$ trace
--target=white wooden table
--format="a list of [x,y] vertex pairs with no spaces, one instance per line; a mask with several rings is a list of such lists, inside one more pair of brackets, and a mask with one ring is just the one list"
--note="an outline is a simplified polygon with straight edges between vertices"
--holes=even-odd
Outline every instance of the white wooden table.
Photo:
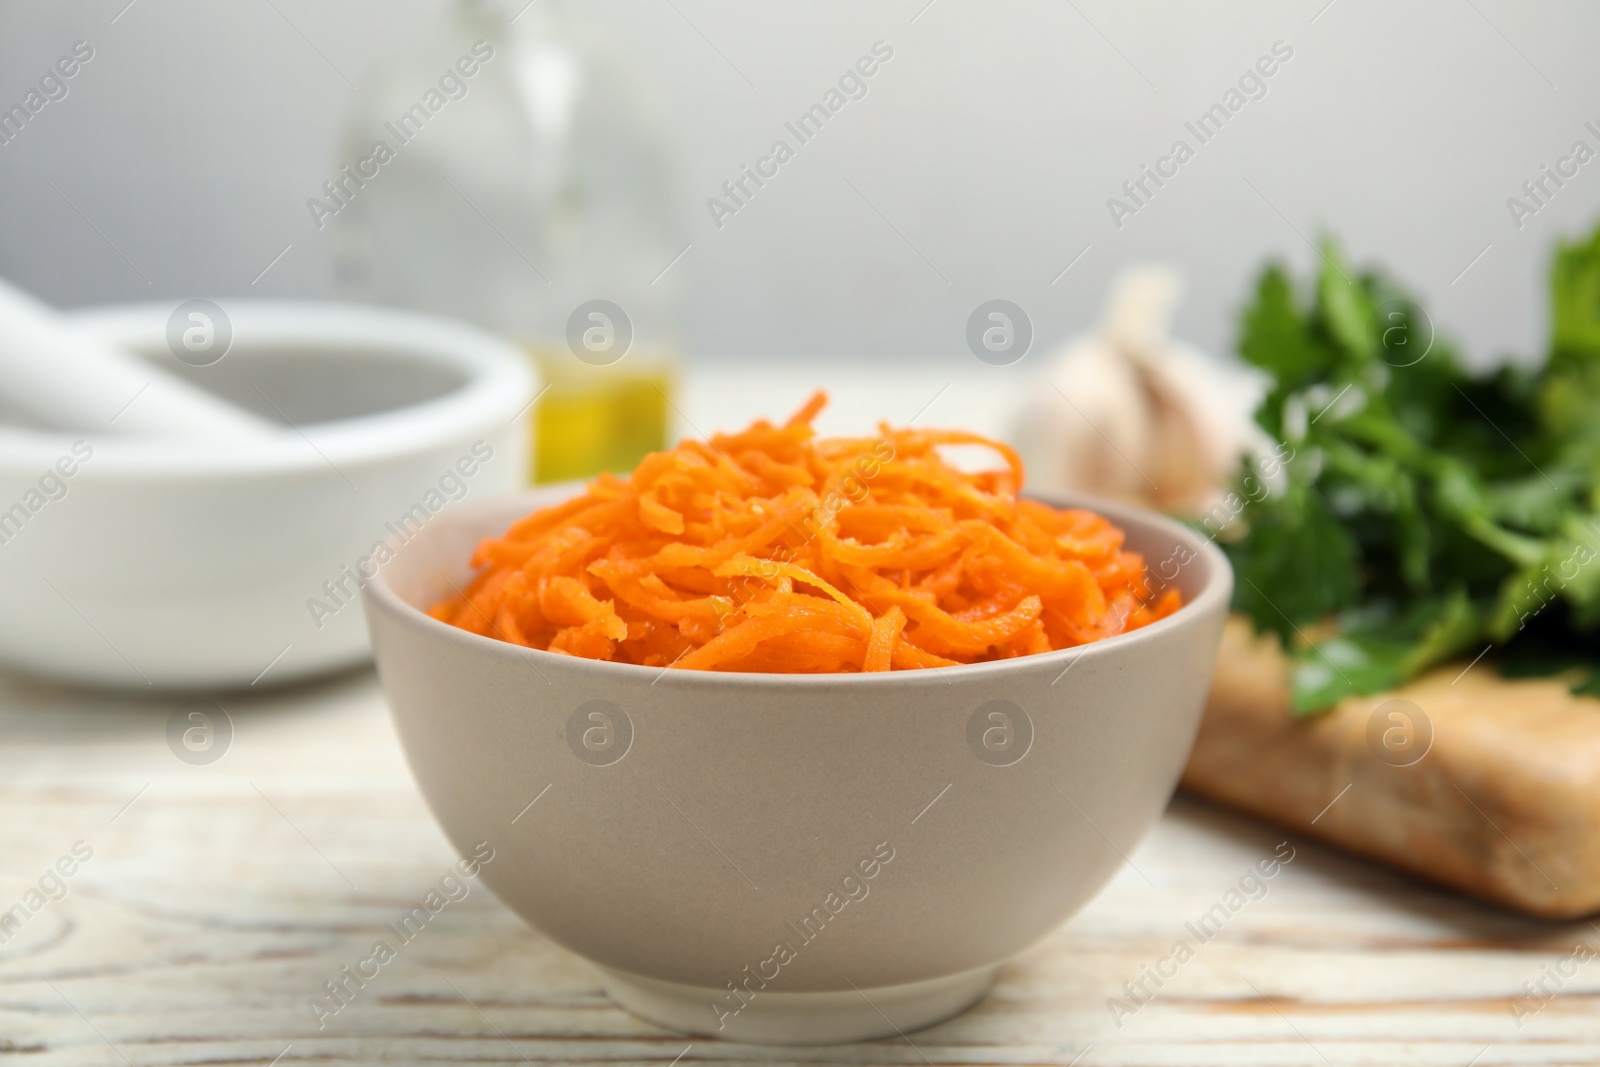
[[[0,675],[0,904],[10,908],[61,857],[94,850],[65,883],[66,895],[31,913],[0,948],[0,1060],[21,1065],[259,1063],[643,1063],[758,1060],[772,1062],[1182,1064],[1591,1064],[1600,1059],[1600,962],[1580,965],[1548,1005],[1515,1024],[1510,998],[1599,934],[1586,923],[1556,925],[1518,919],[1418,885],[1300,840],[1288,865],[1203,944],[1188,929],[1284,838],[1273,830],[1180,798],[1107,889],[1080,915],[1003,971],[998,989],[969,1014],[906,1039],[794,1052],[691,1041],[634,1019],[606,1001],[588,967],[529,929],[480,888],[450,907],[320,1031],[305,1001],[344,965],[364,956],[387,922],[414,904],[454,858],[413,787],[372,675],[363,672],[310,687],[221,701],[235,728],[229,751],[212,765],[188,765],[170,751],[165,734],[175,704],[78,693]],[[1196,948],[1182,966],[1161,962],[1180,937]],[[1142,980],[1156,995],[1141,1007],[1122,988]],[[1156,989],[1144,967],[1176,973]],[[1111,997],[1138,1009],[1114,1019]]]
[[[86,1064],[652,1063],[739,1062],[1162,1064],[1592,1064],[1600,1061],[1600,962],[1572,963],[1576,945],[1600,945],[1600,928],[1527,921],[1441,893],[1304,841],[1258,900],[1228,895],[1284,834],[1180,797],[1112,883],[1080,915],[1003,971],[996,991],[969,1014],[906,1039],[797,1051],[727,1045],[668,1034],[609,1005],[587,967],[526,927],[481,888],[447,909],[320,1031],[305,1002],[344,966],[366,955],[385,923],[412,906],[454,858],[412,784],[371,674],[360,673],[311,686],[220,700],[235,728],[225,756],[208,766],[181,762],[167,744],[167,727],[177,701],[77,692],[0,674],[0,910],[23,904],[29,913],[0,946],[0,1063],[31,1067]],[[817,379],[833,385],[838,405],[825,431],[857,430],[878,414],[904,423],[950,382],[919,423],[999,431],[1007,400],[1004,379],[886,371],[873,379],[815,366],[779,377],[761,370],[700,375],[683,402],[683,419],[705,430],[742,421],[755,395],[785,414]],[[1203,944],[1187,926],[1221,903],[1228,920]],[[1169,954],[1180,938],[1195,950],[1180,966]],[[1543,986],[1549,1002],[1526,999],[1524,983]],[[1124,987],[1142,982],[1153,995],[1141,1004]],[[27,896],[43,879],[59,900]],[[65,856],[71,876],[45,876]]]

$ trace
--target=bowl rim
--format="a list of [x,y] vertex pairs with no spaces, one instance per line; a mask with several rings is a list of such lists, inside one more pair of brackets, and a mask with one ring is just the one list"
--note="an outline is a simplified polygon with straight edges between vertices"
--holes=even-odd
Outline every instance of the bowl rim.
[[[423,539],[439,537],[452,526],[482,524],[486,513],[501,513],[515,500],[546,506],[582,492],[587,482],[568,482],[472,501],[447,509],[405,545],[389,545],[395,553],[362,588],[363,607],[371,628],[373,611],[382,611],[401,624],[474,651],[527,662],[541,674],[546,666],[585,674],[657,685],[711,685],[734,688],[791,685],[825,689],[837,686],[910,685],[940,686],[1033,668],[1062,666],[1064,675],[1079,658],[1107,656],[1197,624],[1206,616],[1227,614],[1234,582],[1230,563],[1215,542],[1174,519],[1146,508],[1081,493],[1023,493],[1025,497],[1060,507],[1081,507],[1105,516],[1124,530],[1134,524],[1188,547],[1207,563],[1207,579],[1200,592],[1172,614],[1142,628],[1070,648],[994,661],[903,671],[826,673],[822,674],[670,669],[569,656],[521,646],[467,631],[440,621],[404,600],[391,586],[389,580],[401,556]],[[374,656],[381,666],[382,648],[374,638]]]
[[[221,442],[153,439],[83,430],[37,430],[0,426],[0,469],[34,475],[68,453],[75,441],[89,440],[95,452],[77,477],[113,472],[165,475],[218,474],[292,474],[379,462],[436,448],[469,435],[493,435],[502,423],[513,425],[535,400],[536,375],[531,361],[513,344],[470,325],[439,316],[385,307],[334,302],[222,299],[234,329],[233,345],[270,350],[297,346],[386,352],[419,358],[461,372],[463,384],[443,395],[395,409],[346,419],[284,427],[260,440]],[[175,303],[143,302],[86,308],[69,315],[77,326],[135,348],[163,348],[167,321]]]

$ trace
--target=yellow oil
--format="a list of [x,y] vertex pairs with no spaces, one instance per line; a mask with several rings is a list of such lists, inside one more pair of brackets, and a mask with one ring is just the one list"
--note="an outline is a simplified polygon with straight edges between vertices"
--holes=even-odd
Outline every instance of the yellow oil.
[[630,472],[647,453],[664,449],[668,444],[675,361],[662,355],[631,353],[618,364],[596,368],[576,361],[569,352],[537,344],[526,344],[548,388],[539,401],[533,421],[533,467],[530,480],[539,484],[591,477],[603,471]]

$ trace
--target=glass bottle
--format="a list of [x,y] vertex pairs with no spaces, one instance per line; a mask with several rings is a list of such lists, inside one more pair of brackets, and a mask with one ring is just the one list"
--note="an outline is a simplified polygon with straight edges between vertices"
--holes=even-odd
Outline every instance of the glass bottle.
[[548,482],[631,469],[645,453],[665,447],[684,333],[682,316],[687,222],[674,211],[670,157],[663,123],[632,66],[595,29],[570,18],[560,0],[456,0],[451,13],[454,43],[369,74],[343,139],[339,173],[324,189],[330,214],[318,221],[334,230],[336,282],[341,295],[356,300],[426,310],[461,318],[516,340],[531,354],[547,386],[532,420],[533,480]]

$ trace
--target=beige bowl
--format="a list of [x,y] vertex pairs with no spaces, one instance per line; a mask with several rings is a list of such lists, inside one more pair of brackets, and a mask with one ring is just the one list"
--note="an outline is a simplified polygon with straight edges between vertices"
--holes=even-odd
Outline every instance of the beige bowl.
[[520,648],[442,625],[419,611],[469,578],[472,547],[530,510],[573,493],[571,487],[461,506],[428,525],[366,588],[365,601],[378,667],[410,765],[441,826],[462,853],[494,849],[481,877],[505,903],[547,936],[597,965],[610,997],[638,1015],[678,1031],[760,1042],[821,1043],[871,1038],[922,1027],[959,1012],[986,994],[998,965],[1051,932],[1105,884],[1168,802],[1195,734],[1230,596],[1232,573],[1216,546],[1178,524],[1141,510],[1091,501],[1182,589],[1187,606],[1150,627],[1085,647],[989,664],[872,675],[798,676],[664,670],[583,660]]

